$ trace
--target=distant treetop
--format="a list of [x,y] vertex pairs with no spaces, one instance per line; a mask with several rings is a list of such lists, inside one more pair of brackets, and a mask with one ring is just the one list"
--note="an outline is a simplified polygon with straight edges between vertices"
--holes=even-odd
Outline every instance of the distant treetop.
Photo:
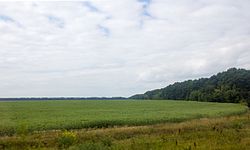
[[208,78],[202,78],[194,80],[189,80],[182,82],[177,82],[166,87],[165,88],[148,91],[143,94],[139,94],[129,97],[132,99],[162,99],[189,100],[198,101],[221,102],[229,102],[233,103],[246,102],[250,105],[250,70],[233,68],[231,68],[226,71],[219,73]]

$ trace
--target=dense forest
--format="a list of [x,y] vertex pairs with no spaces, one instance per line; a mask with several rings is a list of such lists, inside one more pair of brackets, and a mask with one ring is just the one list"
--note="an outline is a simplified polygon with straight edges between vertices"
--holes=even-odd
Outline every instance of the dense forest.
[[230,102],[232,103],[247,102],[250,107],[250,70],[231,68],[224,72],[219,73],[208,78],[201,78],[197,80],[189,80],[182,82],[177,82],[166,87],[165,88],[149,91],[143,94],[138,94],[129,98],[134,99],[164,99],[187,100],[199,101],[220,102]]

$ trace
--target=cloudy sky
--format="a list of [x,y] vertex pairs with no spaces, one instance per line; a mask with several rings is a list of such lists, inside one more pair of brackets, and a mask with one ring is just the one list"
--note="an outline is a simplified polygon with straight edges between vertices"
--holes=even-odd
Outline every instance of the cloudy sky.
[[0,97],[35,96],[128,96],[148,90],[163,87],[176,81],[180,81],[202,77],[206,77],[232,67],[237,67],[250,69],[250,0],[244,0],[158,0],[88,0],[90,1],[38,2],[0,2]]

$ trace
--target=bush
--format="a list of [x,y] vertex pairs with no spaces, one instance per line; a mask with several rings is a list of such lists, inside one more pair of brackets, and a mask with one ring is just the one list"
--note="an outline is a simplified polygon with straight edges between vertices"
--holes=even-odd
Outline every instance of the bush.
[[246,106],[250,106],[250,104],[246,101],[248,100],[241,100],[238,102],[242,105]]
[[59,147],[67,148],[72,145],[76,143],[77,139],[76,134],[74,132],[70,131],[64,131],[59,137],[58,139]]

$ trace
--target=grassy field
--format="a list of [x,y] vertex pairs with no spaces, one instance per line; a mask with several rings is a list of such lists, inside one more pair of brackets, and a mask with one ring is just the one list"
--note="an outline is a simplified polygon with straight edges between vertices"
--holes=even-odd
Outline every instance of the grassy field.
[[75,100],[73,101],[22,101],[0,102],[0,135],[10,135],[27,132],[56,129],[71,129],[92,128],[96,128],[116,126],[126,125],[130,126],[139,125],[146,125],[170,122],[179,122],[195,118],[210,117],[216,117],[242,113],[246,111],[246,107],[238,104],[214,103],[187,101],[182,101],[144,100],[93,100]]
[[0,149],[11,149],[15,150],[24,149],[52,149],[50,150],[59,149],[82,150],[129,150],[127,149],[136,150],[150,150],[154,149],[159,150],[234,150],[250,150],[250,112],[239,115],[215,118],[205,118],[186,121],[179,123],[168,123],[144,126],[122,127],[105,128],[95,129],[80,129],[67,131],[59,130],[41,131],[37,132],[16,134],[12,136],[0,136]]

